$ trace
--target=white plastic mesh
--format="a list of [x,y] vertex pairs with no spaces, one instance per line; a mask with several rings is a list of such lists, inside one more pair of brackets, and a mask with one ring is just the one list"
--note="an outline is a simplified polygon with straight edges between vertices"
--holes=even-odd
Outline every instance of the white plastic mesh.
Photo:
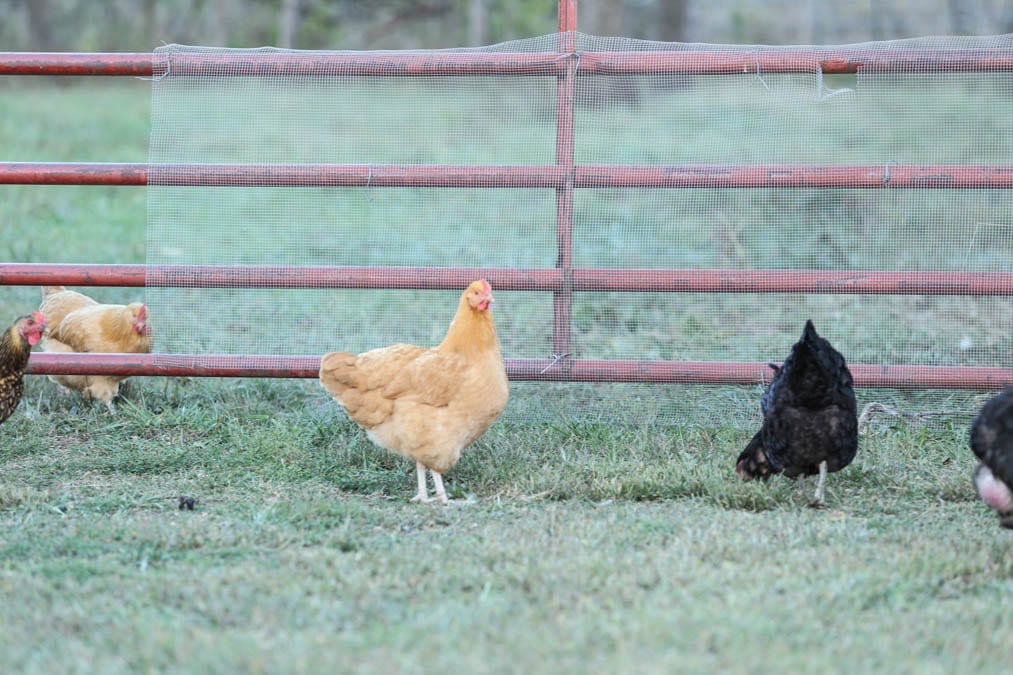
[[[555,76],[474,76],[258,75],[224,66],[213,58],[224,53],[268,58],[281,50],[226,50],[169,45],[155,54],[163,74],[154,80],[149,186],[148,265],[414,266],[551,269],[557,264],[556,191],[551,188],[460,188],[180,186],[196,164],[555,165],[557,88]],[[577,53],[694,50],[756,51],[757,67],[737,75],[577,76],[574,124],[574,164],[623,166],[740,165],[874,166],[886,177],[898,165],[1013,165],[1013,72],[930,73],[866,67],[857,76],[821,74],[822,49],[656,43],[576,34]],[[1013,272],[1013,192],[1004,189],[700,188],[576,188],[573,201],[573,268],[983,272]],[[1013,287],[1000,296],[600,292],[573,294],[571,358],[697,361],[778,361],[785,356],[809,317],[852,363],[1013,366]],[[359,351],[396,342],[436,344],[449,324],[460,291],[148,288],[147,298],[158,351],[170,362],[175,354],[318,354],[335,349]],[[515,383],[510,414],[668,420],[686,416],[749,420],[757,416],[756,392],[749,388]],[[552,352],[552,293],[497,291],[496,320],[507,358],[548,358]],[[852,46],[884,56],[906,50],[986,49],[996,55],[1013,55],[1013,36],[987,38],[936,38]],[[431,55],[474,52],[550,52],[559,50],[560,36],[552,35],[474,50],[397,52],[423,65]],[[911,397],[924,407],[970,412],[970,393],[932,392]],[[799,55],[794,74],[763,73],[759,55],[778,50]],[[864,390],[865,399],[887,394]]]

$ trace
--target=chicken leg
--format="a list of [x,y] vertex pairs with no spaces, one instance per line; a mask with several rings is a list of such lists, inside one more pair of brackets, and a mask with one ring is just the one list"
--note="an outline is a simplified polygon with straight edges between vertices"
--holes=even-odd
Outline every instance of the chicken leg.
[[[418,489],[416,496],[411,499],[410,502],[427,503],[434,501],[434,498],[428,497],[428,490],[426,480],[426,474],[427,468],[422,463],[417,461],[416,464]],[[442,474],[430,469],[432,475],[435,492],[435,500],[445,505],[450,503],[442,480]]]
[[422,463],[417,461],[416,463],[417,479],[418,488],[417,489],[417,494],[410,500],[411,502],[426,503],[432,501],[430,497],[429,499],[426,481],[426,468]]
[[824,498],[825,494],[825,483],[828,467],[826,460],[820,462],[819,467],[819,476],[813,503],[810,505],[816,508],[821,508],[825,506]]
[[445,505],[449,503],[448,497],[442,481],[442,475],[434,470],[430,470],[433,480],[436,496],[436,500]]

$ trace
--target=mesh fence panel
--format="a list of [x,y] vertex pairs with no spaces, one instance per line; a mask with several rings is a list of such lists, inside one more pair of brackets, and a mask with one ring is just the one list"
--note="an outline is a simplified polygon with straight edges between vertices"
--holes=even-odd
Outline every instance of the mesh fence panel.
[[[733,75],[581,75],[578,56],[573,119],[574,162],[590,175],[616,167],[683,167],[870,166],[885,188],[660,188],[637,185],[577,188],[573,197],[572,263],[574,268],[643,269],[984,272],[1013,272],[1013,193],[1003,189],[951,189],[934,182],[931,189],[890,189],[891,172],[904,165],[1013,165],[1013,72],[924,72],[920,56],[972,49],[1010,56],[1012,38],[937,38],[850,46],[876,56],[858,75],[823,75],[823,49],[657,43],[575,34],[577,54],[686,51],[755,52],[757,64]],[[379,187],[293,187],[262,180],[209,184],[196,165],[337,164],[377,165],[555,166],[558,77],[533,71],[503,76],[412,76],[435,56],[472,53],[531,54],[559,51],[562,35],[552,35],[479,49],[400,52],[402,66],[377,75],[380,52],[358,52],[361,65],[306,74],[300,65],[323,53],[166,46],[156,52],[149,182],[148,265],[248,265],[513,268],[552,269],[557,263],[557,197],[555,188]],[[764,293],[576,292],[572,297],[570,356],[576,359],[768,362],[784,358],[808,317],[855,364],[1013,366],[1013,287],[997,296]],[[460,290],[299,289],[204,287],[199,277],[186,287],[149,287],[146,293],[160,361],[172,363],[182,354],[270,355],[360,351],[396,342],[435,344],[443,337]],[[753,388],[646,384],[514,383],[509,415],[525,418],[756,421],[759,405]],[[497,291],[496,320],[507,358],[549,358],[553,350],[553,299],[551,291]],[[972,411],[980,395],[956,392],[864,391],[859,399],[889,398],[922,410]],[[761,54],[791,54],[791,73],[763,72]]]

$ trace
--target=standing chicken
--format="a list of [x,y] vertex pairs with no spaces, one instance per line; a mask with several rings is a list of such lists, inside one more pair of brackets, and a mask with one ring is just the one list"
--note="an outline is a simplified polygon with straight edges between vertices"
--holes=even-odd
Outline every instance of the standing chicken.
[[480,437],[506,408],[509,395],[509,386],[490,306],[493,301],[492,289],[486,280],[472,282],[461,296],[458,308],[444,339],[438,346],[429,349],[407,344],[399,344],[358,354],[336,352],[323,355],[319,376],[322,386],[335,397],[352,419],[364,429],[371,440],[382,447],[415,460],[419,490],[412,501],[429,502],[425,471],[429,469],[432,474],[436,499],[445,505],[448,500],[441,476],[456,464],[463,448]]
[[1013,529],[1013,387],[1009,387],[987,402],[973,421],[970,432],[970,447],[981,461],[973,476],[975,486],[982,500],[999,514],[1001,526]]
[[794,345],[791,353],[777,372],[761,400],[764,423],[737,459],[736,472],[746,480],[756,477],[765,478],[774,473],[783,473],[789,477],[820,474],[812,506],[823,506],[826,473],[840,470],[851,463],[857,452],[857,408],[852,376],[843,357],[828,341],[817,334],[811,321],[807,321],[801,340]]
[[34,312],[30,315],[19,317],[0,337],[0,423],[6,420],[14,411],[20,402],[23,392],[23,375],[29,360],[31,348],[41,340],[46,326],[43,316],[38,312]]
[[[100,304],[88,296],[57,286],[44,286],[40,311],[47,321],[49,330],[41,345],[43,351],[69,353],[146,353],[150,351],[151,344],[147,322],[147,312],[144,303],[133,303],[128,305]],[[51,375],[50,379],[68,389],[80,392],[87,399],[102,400],[111,412],[115,412],[112,401],[119,391],[120,382],[126,377],[90,375]]]

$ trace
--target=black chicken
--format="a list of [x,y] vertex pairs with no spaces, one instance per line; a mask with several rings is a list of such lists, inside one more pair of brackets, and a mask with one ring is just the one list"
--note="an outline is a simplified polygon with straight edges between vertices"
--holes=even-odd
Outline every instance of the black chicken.
[[20,317],[5,331],[0,336],[0,424],[13,413],[20,401],[23,393],[23,375],[29,359],[31,347],[39,342],[45,329],[45,321],[40,313],[34,311],[32,315]]
[[1009,387],[985,404],[972,423],[970,433],[970,447],[981,462],[973,474],[974,484],[982,500],[999,514],[1001,526],[1013,529],[1013,387]]
[[823,506],[826,473],[840,470],[851,463],[857,453],[857,406],[852,377],[844,358],[827,340],[819,336],[810,320],[806,324],[801,340],[794,345],[791,353],[779,369],[773,364],[776,374],[760,400],[764,423],[737,459],[736,472],[745,479],[765,478],[774,473],[783,473],[788,477],[820,475],[812,506]]

